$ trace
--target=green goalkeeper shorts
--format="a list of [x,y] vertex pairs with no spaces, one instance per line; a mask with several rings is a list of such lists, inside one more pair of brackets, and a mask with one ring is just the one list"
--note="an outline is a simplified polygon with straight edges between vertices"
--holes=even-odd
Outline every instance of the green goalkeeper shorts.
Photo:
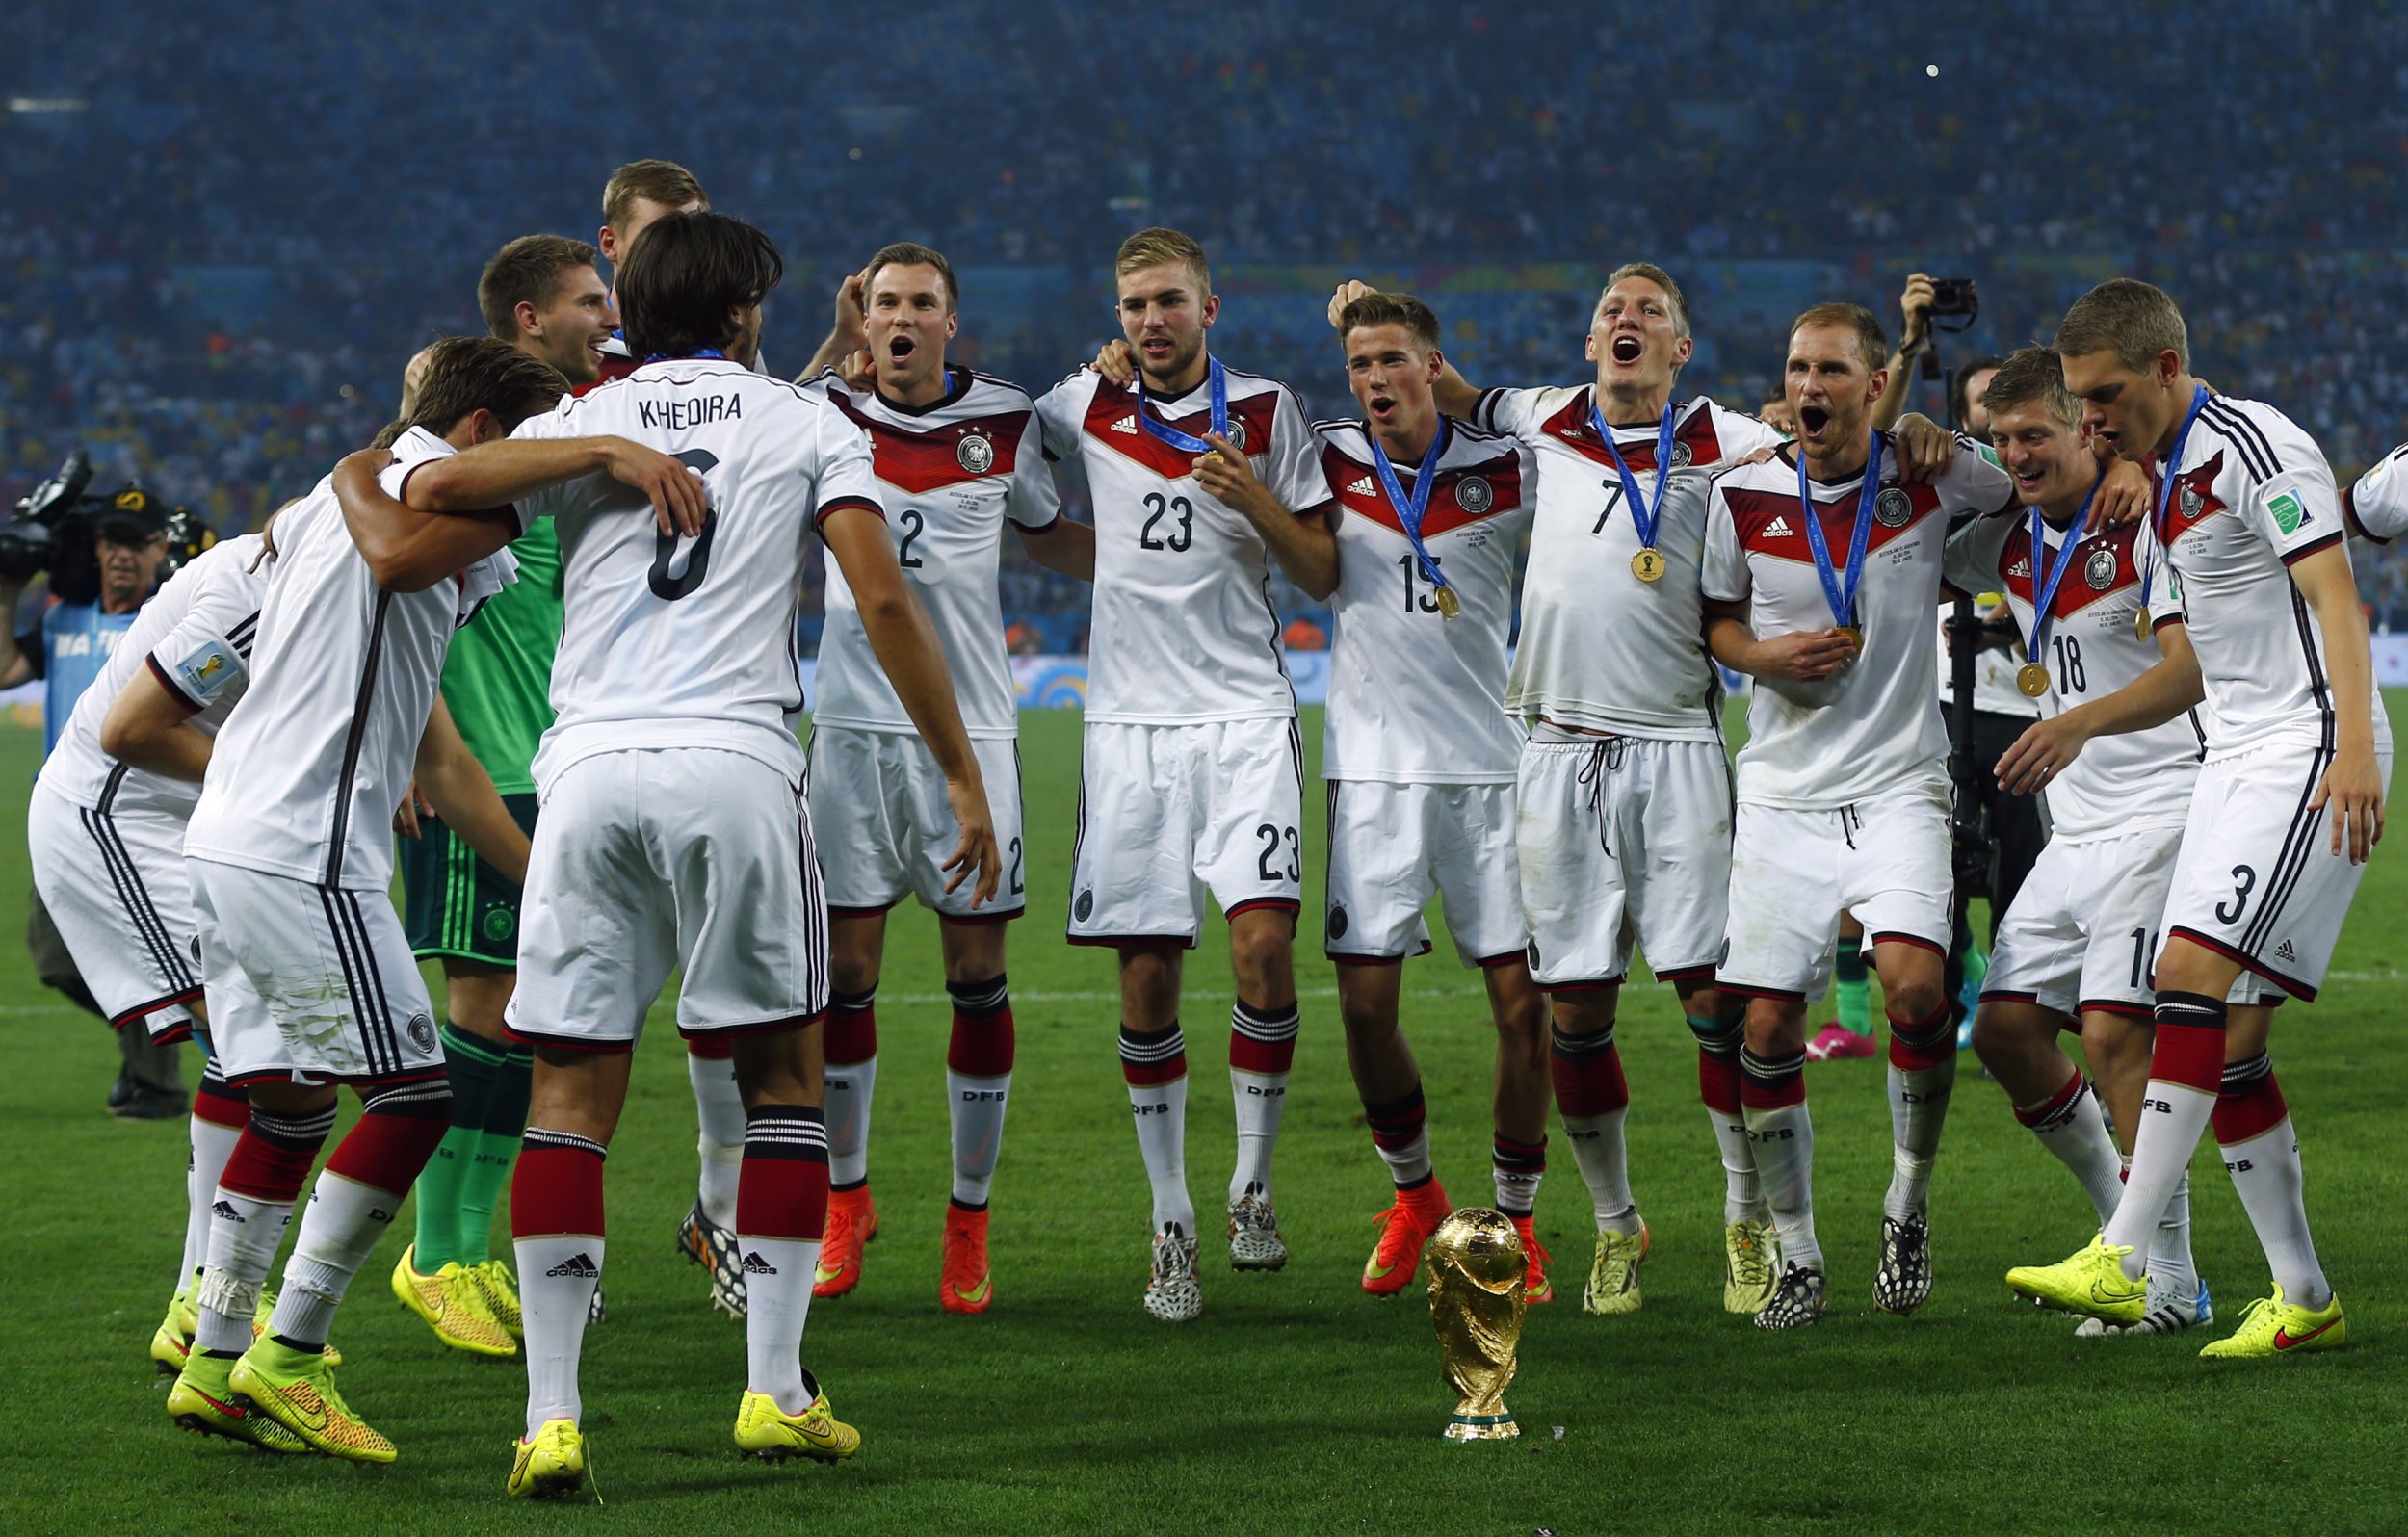
[[[405,887],[404,917],[407,940],[418,958],[458,958],[505,968],[516,968],[521,890],[481,858],[439,819],[423,818],[420,838],[397,837],[397,863]],[[521,828],[533,835],[539,798],[532,793],[501,797]]]

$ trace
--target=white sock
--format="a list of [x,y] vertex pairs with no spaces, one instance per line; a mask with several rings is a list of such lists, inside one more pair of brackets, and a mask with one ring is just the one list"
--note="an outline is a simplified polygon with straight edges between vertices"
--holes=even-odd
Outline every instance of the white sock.
[[946,1074],[954,1159],[953,1200],[969,1208],[987,1203],[998,1159],[1011,1079],[1009,1074],[994,1078],[972,1078],[948,1070]]
[[867,1180],[867,1148],[877,1070],[876,1055],[854,1063],[826,1063],[824,1074],[830,1186],[841,1189],[859,1185]]
[[1808,1269],[1822,1269],[1824,1262],[1815,1232],[1812,1194],[1813,1130],[1807,1105],[1803,1103],[1771,1108],[1748,1107],[1743,1112],[1769,1215],[1778,1235],[1784,1262]]
[[[1300,1024],[1299,1010],[1293,1003],[1281,1009],[1258,1010],[1241,1001],[1232,1009],[1232,1064],[1230,1072],[1238,1150],[1228,1190],[1231,1204],[1251,1193],[1269,1203],[1272,1189],[1272,1156],[1283,1114],[1295,1042]],[[1242,1052],[1257,1064],[1244,1071],[1235,1065]],[[1276,1065],[1265,1070],[1263,1057],[1270,1058]]]
[[2266,1256],[2274,1283],[2281,1287],[2288,1303],[2318,1311],[2331,1302],[2332,1290],[2316,1252],[2304,1204],[2304,1178],[2297,1136],[2289,1116],[2249,1140],[2219,1148],[2223,1161]]
[[403,1198],[330,1172],[322,1172],[306,1207],[270,1325],[271,1333],[299,1347],[317,1347],[325,1342],[333,1315],[352,1280],[388,1228]]
[[820,1239],[798,1240],[740,1235],[746,1281],[747,1391],[770,1394],[784,1413],[798,1414],[810,1406],[798,1352],[811,1301],[813,1277],[822,1246]]
[[210,1210],[218,1185],[243,1129],[223,1126],[194,1116],[190,1122],[190,1149],[188,1160],[188,1215],[184,1252],[176,1290],[181,1290],[193,1284],[194,1272],[206,1263],[212,1221]]
[[2147,1086],[2145,1107],[2136,1133],[2131,1171],[2117,1205],[2103,1233],[2108,1245],[2128,1245],[2133,1250],[2122,1263],[2127,1278],[2137,1280],[2145,1268],[2147,1249],[2175,1189],[2183,1183],[2188,1159],[2209,1121],[2215,1100],[2215,1094],[2152,1078]]
[[1892,1063],[1886,1071],[1894,1132],[1894,1173],[1884,1200],[1884,1215],[1901,1222],[1927,1214],[1929,1185],[1957,1067],[1952,1054],[1935,1066],[1908,1069]]
[[293,1203],[261,1201],[220,1188],[214,1192],[210,1206],[211,1223],[203,1276],[196,1300],[198,1317],[193,1348],[224,1354],[240,1354],[252,1342],[252,1322],[261,1290],[292,1215]]
[[688,1053],[687,1062],[699,1126],[698,1199],[706,1217],[720,1227],[733,1229],[746,1119],[731,1058],[705,1058]]
[[2196,1294],[2197,1279],[2190,1234],[2190,1189],[2186,1171],[2166,1206],[2153,1238],[2147,1257],[2147,1276],[2161,1291],[2187,1297]]
[[1176,1024],[1160,1032],[1135,1033],[1123,1025],[1119,1047],[1125,1076],[1134,1071],[1149,1076],[1175,1070],[1178,1076],[1161,1083],[1126,1083],[1134,1123],[1152,1191],[1152,1222],[1158,1234],[1174,1222],[1189,1238],[1196,1237],[1194,1210],[1186,1185],[1184,1157],[1187,1087],[1183,1035]]
[[2093,1204],[2103,1228],[2122,1198],[2124,1163],[2111,1139],[2102,1105],[2091,1085],[2077,1075],[2072,1098],[2038,1107],[2016,1107],[2017,1117],[2032,1132],[2039,1144],[2072,1172]]
[[1726,1181],[1723,1222],[1727,1225],[1747,1221],[1765,1221],[1768,1218],[1744,1116],[1712,1109],[1708,1110]]
[[546,1420],[556,1419],[582,1420],[577,1366],[591,1302],[605,1258],[606,1243],[599,1235],[558,1235],[517,1237],[513,1244],[521,1298],[524,1334],[522,1344],[529,1383],[525,1434],[531,1440]]
[[1589,1191],[1598,1231],[1628,1235],[1638,1231],[1638,1219],[1629,1184],[1624,1126],[1628,1107],[1597,1115],[1560,1117],[1578,1167]]

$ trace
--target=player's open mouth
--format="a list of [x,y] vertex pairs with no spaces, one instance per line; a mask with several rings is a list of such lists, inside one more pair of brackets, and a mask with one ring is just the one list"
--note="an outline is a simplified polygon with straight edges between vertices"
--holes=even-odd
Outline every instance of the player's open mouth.
[[1826,408],[1816,406],[1799,406],[1797,413],[1797,422],[1802,437],[1819,440],[1830,423],[1830,415]]
[[1384,422],[1394,415],[1397,404],[1393,398],[1385,396],[1374,396],[1368,403],[1369,410],[1374,418]]
[[909,358],[917,350],[915,340],[907,335],[897,335],[889,343],[889,355],[894,361],[901,362]]
[[1140,351],[1150,358],[1166,358],[1171,354],[1173,348],[1169,340],[1165,338],[1146,338],[1140,345]]
[[1638,336],[1624,334],[1614,338],[1610,344],[1610,352],[1611,359],[1616,363],[1626,365],[1636,364],[1643,353],[1643,342]]

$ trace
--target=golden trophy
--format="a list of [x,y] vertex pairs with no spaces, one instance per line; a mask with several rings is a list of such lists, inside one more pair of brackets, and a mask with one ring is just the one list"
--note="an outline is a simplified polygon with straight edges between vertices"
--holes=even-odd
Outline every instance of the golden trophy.
[[1465,1442],[1517,1437],[1520,1431],[1502,1395],[1515,1374],[1517,1349],[1526,1316],[1527,1257],[1517,1231],[1504,1213],[1484,1207],[1455,1210],[1435,1231],[1428,1245],[1430,1313],[1439,1342],[1444,1374],[1458,1399],[1443,1436]]

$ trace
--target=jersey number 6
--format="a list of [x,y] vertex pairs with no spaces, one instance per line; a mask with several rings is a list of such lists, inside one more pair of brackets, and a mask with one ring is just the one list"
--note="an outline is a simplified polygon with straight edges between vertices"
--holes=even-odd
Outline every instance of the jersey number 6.
[[[648,584],[653,594],[664,601],[679,601],[696,589],[706,577],[716,528],[716,508],[706,507],[702,527],[689,553],[682,571],[671,571],[680,539],[675,534],[656,533],[656,553],[648,572]],[[706,473],[718,463],[716,456],[705,450],[688,450],[675,456],[694,471]]]

